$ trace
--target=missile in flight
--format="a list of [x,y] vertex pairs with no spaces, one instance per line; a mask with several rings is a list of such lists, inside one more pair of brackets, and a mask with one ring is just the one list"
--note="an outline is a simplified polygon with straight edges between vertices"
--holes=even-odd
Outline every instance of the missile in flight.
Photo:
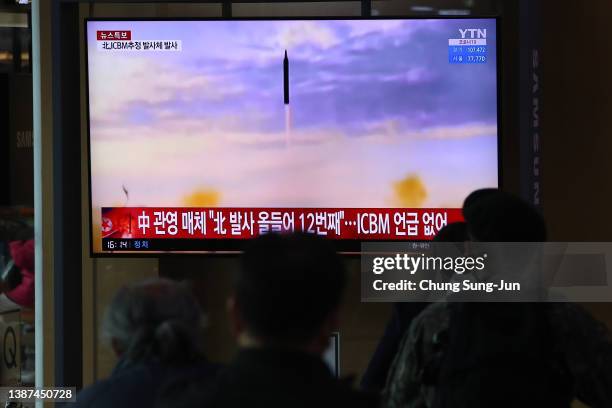
[[285,53],[283,63],[283,68],[284,90],[284,104],[287,105],[289,104],[289,63],[287,54],[287,50],[285,50]]

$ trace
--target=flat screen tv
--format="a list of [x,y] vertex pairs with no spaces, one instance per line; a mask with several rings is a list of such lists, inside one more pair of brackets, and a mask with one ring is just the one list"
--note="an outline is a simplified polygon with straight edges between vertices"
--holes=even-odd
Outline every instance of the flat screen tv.
[[265,233],[298,230],[321,234],[334,240],[340,250],[358,250],[360,241],[430,240],[444,224],[461,219],[461,201],[474,189],[499,186],[499,116],[497,20],[493,18],[377,19],[86,20],[91,244],[93,255],[128,253],[174,253],[240,250],[246,239]]

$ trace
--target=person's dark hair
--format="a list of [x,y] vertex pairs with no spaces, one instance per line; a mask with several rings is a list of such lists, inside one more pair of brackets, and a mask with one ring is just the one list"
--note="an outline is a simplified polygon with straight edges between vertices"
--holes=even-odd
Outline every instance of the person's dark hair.
[[300,343],[313,339],[326,319],[340,303],[346,280],[343,262],[327,240],[312,234],[297,233],[284,235],[268,234],[252,240],[243,254],[241,267],[235,276],[234,283],[235,297],[241,317],[250,333],[267,341],[289,342]]
[[468,196],[464,203],[463,214],[468,226],[469,234],[476,240],[484,242],[543,242],[547,239],[546,225],[543,217],[536,208],[514,195],[494,189],[476,190]]
[[[466,222],[454,222],[447,225],[440,229],[433,239],[434,246],[433,247],[435,255],[439,257],[458,256],[465,254],[466,249],[465,242],[470,240],[470,239]],[[445,279],[451,279],[457,275],[452,271],[441,271],[441,276]]]
[[472,192],[466,197],[463,203],[463,208],[464,212],[468,208],[482,199],[490,195],[494,195],[500,191],[496,188],[482,188],[484,189],[479,189]]
[[164,279],[151,279],[121,288],[112,299],[103,322],[103,333],[108,339],[112,340],[122,353],[122,358],[132,362],[157,361],[168,364],[179,364],[193,362],[203,357],[202,346],[204,323],[203,313],[195,297],[187,284]]
[[436,242],[459,243],[461,242],[468,241],[469,237],[467,223],[463,222],[455,222],[447,225],[440,229],[432,241]]

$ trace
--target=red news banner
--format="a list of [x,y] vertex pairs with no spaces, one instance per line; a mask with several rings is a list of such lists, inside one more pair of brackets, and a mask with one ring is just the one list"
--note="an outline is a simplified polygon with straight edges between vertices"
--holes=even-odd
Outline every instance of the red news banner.
[[102,238],[131,239],[245,239],[272,232],[306,231],[336,239],[381,240],[431,240],[441,228],[450,223],[464,220],[460,209],[400,209],[310,208],[152,208],[118,207],[120,208],[102,208]]

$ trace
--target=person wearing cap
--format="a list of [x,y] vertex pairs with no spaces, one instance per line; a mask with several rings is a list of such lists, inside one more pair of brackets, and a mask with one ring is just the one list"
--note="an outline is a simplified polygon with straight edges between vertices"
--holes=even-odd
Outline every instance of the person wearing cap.
[[[484,303],[478,302],[466,303],[445,301],[431,304],[414,321],[405,334],[388,376],[383,395],[383,406],[390,408],[424,407],[441,408],[569,407],[575,398],[593,408],[612,406],[612,346],[607,328],[573,303]],[[546,226],[543,218],[537,210],[517,197],[494,189],[474,191],[464,202],[463,213],[471,240],[482,242],[542,242],[546,240]]]

